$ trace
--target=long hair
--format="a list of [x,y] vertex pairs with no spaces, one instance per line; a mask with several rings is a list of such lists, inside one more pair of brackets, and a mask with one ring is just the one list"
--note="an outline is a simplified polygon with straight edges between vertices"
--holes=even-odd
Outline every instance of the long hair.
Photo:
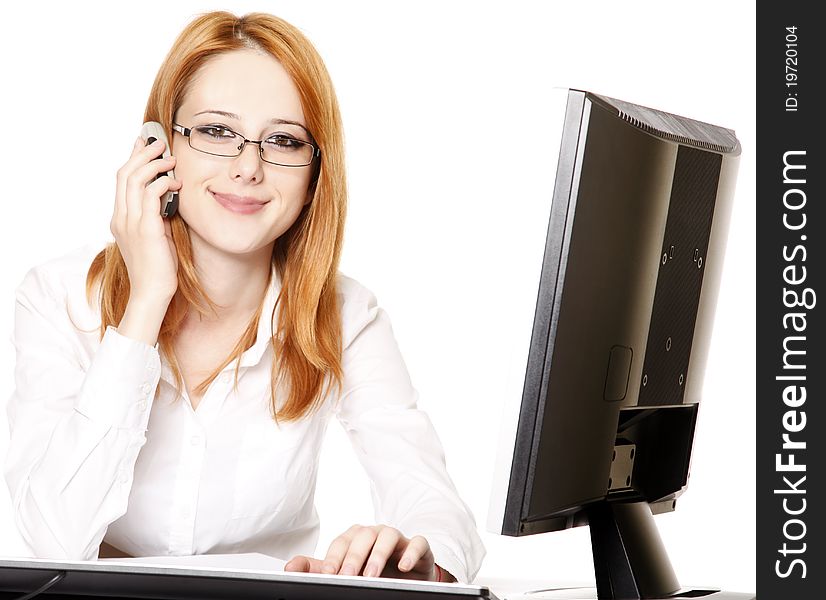
[[[234,50],[249,49],[268,53],[281,63],[298,89],[308,128],[322,154],[314,163],[307,203],[294,224],[275,242],[271,261],[281,280],[281,288],[270,319],[273,353],[270,393],[272,415],[276,420],[295,421],[318,407],[331,386],[342,386],[341,330],[336,281],[342,245],[346,207],[346,189],[342,125],[336,96],[326,67],[312,44],[298,29],[283,20],[265,13],[251,13],[241,17],[219,10],[198,16],[181,32],[157,73],[145,110],[144,121],[159,121],[171,141],[173,117],[183,102],[195,74],[211,57]],[[194,266],[187,223],[177,214],[171,218],[172,235],[179,260],[178,289],[167,310],[158,337],[159,348],[174,373],[179,396],[183,385],[179,364],[172,344],[190,306],[202,314],[215,307],[200,283]],[[116,243],[111,243],[92,260],[85,287],[91,303],[98,283],[101,318],[100,337],[109,325],[117,326],[125,313],[130,287],[126,266]],[[241,354],[254,343],[263,303],[228,357],[194,390],[201,395],[225,366],[235,360],[236,386]],[[279,405],[275,389],[284,390],[285,401]]]

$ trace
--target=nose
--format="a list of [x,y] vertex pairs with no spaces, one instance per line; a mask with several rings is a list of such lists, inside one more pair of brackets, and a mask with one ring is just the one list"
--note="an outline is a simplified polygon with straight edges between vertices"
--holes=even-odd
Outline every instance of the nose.
[[232,171],[231,175],[233,179],[240,179],[244,181],[260,182],[263,176],[263,162],[260,157],[260,147],[254,143],[247,142],[242,149],[240,154],[232,161],[231,166]]

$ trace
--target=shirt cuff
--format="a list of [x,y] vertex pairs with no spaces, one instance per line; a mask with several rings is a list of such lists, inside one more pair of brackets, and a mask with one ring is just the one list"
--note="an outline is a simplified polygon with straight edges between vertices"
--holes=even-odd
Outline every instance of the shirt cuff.
[[75,407],[77,411],[93,421],[120,428],[146,430],[156,389],[160,378],[160,358],[157,346],[153,347],[143,342],[122,336],[114,327],[108,326],[87,372]]
[[434,561],[443,571],[447,571],[456,578],[459,583],[470,583],[467,569],[462,562],[456,556],[452,550],[429,535],[423,535],[427,540],[434,557]]

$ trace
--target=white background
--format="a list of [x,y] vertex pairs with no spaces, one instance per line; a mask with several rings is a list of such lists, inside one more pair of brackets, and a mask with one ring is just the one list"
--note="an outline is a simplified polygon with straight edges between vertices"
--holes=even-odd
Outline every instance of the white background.
[[[129,155],[154,75],[177,34],[195,14],[217,8],[242,13],[263,9],[290,20],[308,35],[324,58],[336,85],[346,131],[350,202],[342,271],[371,288],[389,314],[421,401],[443,438],[450,472],[483,529],[500,414],[503,350],[496,342],[508,291],[497,286],[508,241],[519,235],[519,199],[544,191],[553,172],[541,134],[548,116],[543,110],[553,86],[585,89],[735,129],[744,147],[689,485],[675,512],[655,518],[682,584],[711,584],[742,591],[755,589],[754,368],[755,189],[754,6],[749,2],[592,1],[579,3],[419,2],[412,3],[346,2],[144,2],[125,5],[58,3],[47,9],[20,2],[6,9],[0,45],[3,72],[2,117],[2,276],[0,280],[0,395],[6,399],[13,389],[13,351],[8,339],[13,324],[13,291],[31,266],[91,241],[108,239],[116,171]],[[589,582],[593,577],[587,527],[515,540],[482,533],[488,552],[482,576]],[[367,480],[352,455],[340,427],[332,423],[316,496],[323,527],[319,550],[351,523],[372,521]],[[4,485],[0,487],[0,554],[13,555],[21,550]],[[0,456],[5,456],[8,438],[4,412],[0,418]]]

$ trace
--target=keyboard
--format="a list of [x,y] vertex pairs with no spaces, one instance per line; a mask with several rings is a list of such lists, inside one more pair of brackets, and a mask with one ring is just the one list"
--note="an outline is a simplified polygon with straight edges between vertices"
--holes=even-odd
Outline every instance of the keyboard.
[[0,558],[0,600],[18,598],[42,588],[40,597],[44,600],[64,597],[79,600],[84,597],[91,598],[224,600],[250,599],[290,600],[498,600],[486,586],[374,578],[237,569],[229,570],[219,567],[192,567],[110,562],[62,561],[27,558]]

